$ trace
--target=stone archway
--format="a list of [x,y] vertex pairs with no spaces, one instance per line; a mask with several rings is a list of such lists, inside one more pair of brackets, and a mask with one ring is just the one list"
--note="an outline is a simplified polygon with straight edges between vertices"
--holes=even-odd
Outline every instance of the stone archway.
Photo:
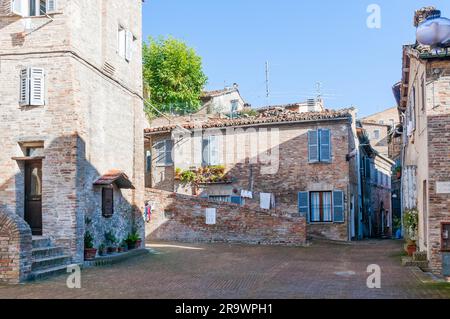
[[32,257],[32,236],[30,227],[28,225],[20,216],[0,211],[0,283],[17,284],[26,280],[27,280],[31,271]]

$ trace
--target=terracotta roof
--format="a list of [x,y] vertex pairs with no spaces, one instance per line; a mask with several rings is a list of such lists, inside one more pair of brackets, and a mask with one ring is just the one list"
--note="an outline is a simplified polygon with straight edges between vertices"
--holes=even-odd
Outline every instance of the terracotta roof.
[[[206,121],[189,121],[178,125],[185,129],[190,129],[201,128],[205,129],[210,128],[234,127],[263,124],[276,124],[293,122],[330,120],[335,119],[342,119],[351,118],[352,114],[353,108],[336,110],[326,110],[322,112],[311,112],[301,113],[280,109],[274,109],[266,111],[254,117],[244,117],[236,119],[212,118]],[[164,126],[154,127],[145,129],[145,133],[169,132],[175,129],[177,125],[172,124]]]
[[126,189],[134,189],[134,187],[128,177],[124,172],[117,170],[110,170],[94,182],[94,185],[99,186],[107,186],[111,185],[115,183],[119,188]]

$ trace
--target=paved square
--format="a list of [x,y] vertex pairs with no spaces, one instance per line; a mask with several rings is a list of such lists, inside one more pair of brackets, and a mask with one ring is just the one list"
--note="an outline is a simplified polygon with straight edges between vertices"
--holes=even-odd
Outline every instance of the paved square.
[[[423,284],[410,269],[401,266],[400,259],[402,241],[368,241],[359,243],[341,244],[314,242],[311,247],[299,248],[213,244],[155,243],[149,245],[156,253],[135,258],[113,266],[86,269],[82,271],[82,289],[68,289],[66,285],[67,276],[63,275],[43,281],[17,286],[0,286],[0,298],[189,298],[359,298],[450,298],[450,285]],[[366,285],[367,274],[366,269],[369,264],[378,264],[382,269],[381,289],[368,289]]]

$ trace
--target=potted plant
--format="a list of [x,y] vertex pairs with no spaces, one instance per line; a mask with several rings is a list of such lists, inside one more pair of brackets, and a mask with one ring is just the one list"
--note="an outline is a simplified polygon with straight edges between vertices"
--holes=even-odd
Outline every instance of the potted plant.
[[91,260],[95,259],[97,253],[97,249],[95,248],[94,247],[93,241],[93,237],[90,232],[87,231],[85,234],[84,239],[84,244],[85,248],[84,251],[84,259],[87,260]]
[[107,251],[109,254],[116,253],[117,253],[118,250],[117,245],[117,239],[114,234],[110,231],[105,233],[105,238],[107,245]]
[[128,250],[128,245],[125,239],[120,243],[119,248],[119,252],[127,252]]
[[129,234],[126,240],[127,243],[130,250],[140,247],[142,242],[140,237],[139,236],[136,231],[133,231],[133,232]]
[[101,256],[105,256],[107,253],[106,245],[105,244],[101,244],[98,249],[99,255]]
[[409,256],[410,256],[414,255],[412,254],[417,251],[416,241],[418,230],[418,213],[417,209],[412,209],[404,212],[404,226],[406,242],[405,249]]

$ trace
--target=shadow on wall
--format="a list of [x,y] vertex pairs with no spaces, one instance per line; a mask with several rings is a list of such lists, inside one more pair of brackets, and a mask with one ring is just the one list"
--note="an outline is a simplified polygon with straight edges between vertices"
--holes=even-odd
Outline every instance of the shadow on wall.
[[[63,246],[71,256],[73,263],[82,263],[84,258],[84,237],[85,231],[89,231],[94,237],[94,244],[96,248],[105,241],[105,232],[111,231],[117,239],[122,240],[135,228],[144,239],[144,228],[142,215],[138,207],[133,206],[131,202],[134,190],[122,190],[113,184],[113,193],[114,211],[111,217],[104,217],[102,213],[102,187],[94,186],[94,182],[105,172],[98,172],[94,166],[86,159],[86,151],[85,142],[76,134],[61,136],[45,144],[42,162],[42,225],[43,235],[51,238],[56,245]],[[16,233],[14,229],[20,229],[20,247],[12,258],[21,262],[13,264],[29,264],[29,260],[21,260],[31,258],[31,245],[28,245],[28,240],[31,236],[31,229],[25,221],[25,157],[17,160],[16,174],[0,185],[0,230],[7,230],[0,233],[1,250],[11,251],[10,242],[16,240],[7,234]],[[26,277],[26,270],[22,269],[17,274],[20,282]],[[3,271],[0,275],[0,283],[4,275]],[[18,154],[11,154],[11,162],[13,156]]]

